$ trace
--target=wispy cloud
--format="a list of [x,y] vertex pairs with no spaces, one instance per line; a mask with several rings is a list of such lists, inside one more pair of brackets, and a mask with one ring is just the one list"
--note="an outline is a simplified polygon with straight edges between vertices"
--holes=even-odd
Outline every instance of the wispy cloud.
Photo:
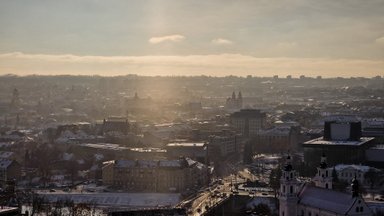
[[95,74],[104,75],[122,75],[131,73],[142,75],[205,75],[220,76],[233,75],[244,76],[248,75],[263,76],[270,76],[275,75],[284,76],[288,75],[299,76],[298,75],[331,77],[338,76],[344,77],[357,76],[365,76],[370,77],[382,74],[384,66],[384,60],[339,59],[311,58],[257,58],[249,55],[233,54],[202,55],[172,56],[92,56],[62,55],[28,54],[17,52],[13,53],[0,54],[0,74],[14,73],[19,75],[34,74],[74,74],[91,75]]
[[185,36],[177,34],[173,34],[175,35],[169,35],[158,37],[153,37],[149,39],[149,43],[154,44],[156,44],[166,42],[168,41],[173,42],[177,42],[181,41],[185,39]]
[[213,39],[211,42],[216,45],[229,45],[234,43],[230,40],[221,38],[215,38],[217,39]]

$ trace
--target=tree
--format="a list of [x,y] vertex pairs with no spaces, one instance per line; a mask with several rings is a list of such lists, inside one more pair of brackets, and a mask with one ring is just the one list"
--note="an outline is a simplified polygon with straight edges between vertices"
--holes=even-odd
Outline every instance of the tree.
[[36,213],[39,213],[43,211],[44,209],[44,204],[47,203],[47,199],[46,201],[45,197],[38,195],[37,193],[31,192],[29,199],[29,203],[30,202],[32,206],[32,210],[31,215],[32,216]]
[[364,174],[364,178],[366,179],[370,186],[370,189],[372,189],[376,182],[379,176],[377,171],[376,173],[376,170],[375,170],[371,168]]
[[252,213],[260,216],[268,216],[272,215],[271,212],[272,212],[268,205],[263,203],[259,203],[261,204],[256,205],[253,210]]
[[244,148],[243,156],[243,160],[244,164],[248,164],[252,163],[252,160],[253,154],[251,142],[246,142]]

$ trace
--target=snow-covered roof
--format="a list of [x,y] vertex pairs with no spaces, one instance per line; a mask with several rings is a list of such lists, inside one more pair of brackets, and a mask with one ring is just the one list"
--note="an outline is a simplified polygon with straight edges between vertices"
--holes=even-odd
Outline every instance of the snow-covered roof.
[[0,151],[0,158],[5,158],[6,159],[11,157],[14,153],[13,152],[5,151]]
[[153,160],[120,160],[110,161],[104,162],[104,165],[111,164],[109,163],[114,163],[116,167],[122,167],[120,168],[127,167],[134,167],[134,166],[151,168],[154,167],[162,167],[164,168],[169,167],[167,168],[175,167],[182,167],[185,165],[182,163],[186,162],[188,167],[195,165],[199,168],[203,168],[205,166],[204,165],[200,163],[189,158],[185,158],[185,160],[180,159],[178,160],[159,160],[161,161]]
[[340,192],[332,190],[322,188],[306,185],[300,193],[299,196],[299,203],[303,205],[310,206],[315,208],[322,209],[342,215],[346,214],[353,204],[356,198],[353,198],[351,194],[345,193]]
[[341,140],[343,141],[329,140],[324,140],[323,137],[319,137],[321,138],[318,138],[305,142],[304,145],[335,145],[354,146],[359,146],[364,144],[374,139],[373,137],[361,137],[359,141]]
[[171,143],[167,144],[167,147],[204,147],[205,145],[205,143],[203,142],[192,142],[194,143],[188,142],[183,142],[181,143]]
[[[367,166],[351,164],[350,165],[344,164],[340,164],[335,166],[336,171],[341,171],[347,169],[352,169],[357,170],[362,172],[366,172],[372,167]],[[376,170],[376,168],[371,168],[374,169]]]

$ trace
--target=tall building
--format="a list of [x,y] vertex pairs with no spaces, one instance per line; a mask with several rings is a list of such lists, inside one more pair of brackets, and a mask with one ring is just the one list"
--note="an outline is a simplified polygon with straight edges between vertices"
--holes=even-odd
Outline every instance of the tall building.
[[266,114],[260,111],[261,110],[251,109],[243,109],[239,111],[234,113],[230,115],[231,124],[236,130],[236,131],[241,133],[244,137],[251,137],[259,133],[260,130],[265,128],[266,124]]
[[332,190],[332,176],[331,178],[330,170],[327,165],[325,156],[323,154],[320,165],[317,169],[317,173],[314,179],[314,185],[311,183],[302,183],[297,180],[296,172],[292,166],[290,156],[287,157],[286,164],[283,169],[282,172],[279,201],[279,216],[295,216],[299,215],[304,216],[320,216],[324,215],[328,216],[347,215],[355,215],[368,216],[373,215],[373,213],[359,193],[359,183],[355,178],[352,182],[352,193],[345,193]]

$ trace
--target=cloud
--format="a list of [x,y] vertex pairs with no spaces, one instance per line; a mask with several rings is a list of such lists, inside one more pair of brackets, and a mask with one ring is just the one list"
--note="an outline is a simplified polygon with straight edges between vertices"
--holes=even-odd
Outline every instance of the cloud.
[[331,77],[338,76],[342,77],[361,76],[372,77],[383,73],[384,64],[384,60],[344,59],[308,58],[258,58],[253,56],[238,54],[229,54],[205,55],[167,56],[84,56],[70,55],[25,54],[17,52],[13,53],[0,54],[0,74],[7,74],[11,73],[20,75],[37,74],[51,75],[60,74],[87,75],[92,75],[96,74],[109,76],[114,75],[134,74],[143,75],[199,75],[224,76],[231,75],[244,76],[248,75],[261,76],[270,76],[275,75],[284,76],[288,75],[297,76],[301,75]]
[[211,42],[216,45],[229,45],[234,43],[230,40],[221,38],[215,38],[217,39],[213,39]]
[[374,41],[380,45],[384,46],[384,36],[379,38],[378,38]]
[[158,37],[153,37],[149,39],[149,43],[154,44],[156,44],[169,41],[172,42],[177,42],[181,41],[185,39],[185,36],[177,34],[173,35],[170,35]]

